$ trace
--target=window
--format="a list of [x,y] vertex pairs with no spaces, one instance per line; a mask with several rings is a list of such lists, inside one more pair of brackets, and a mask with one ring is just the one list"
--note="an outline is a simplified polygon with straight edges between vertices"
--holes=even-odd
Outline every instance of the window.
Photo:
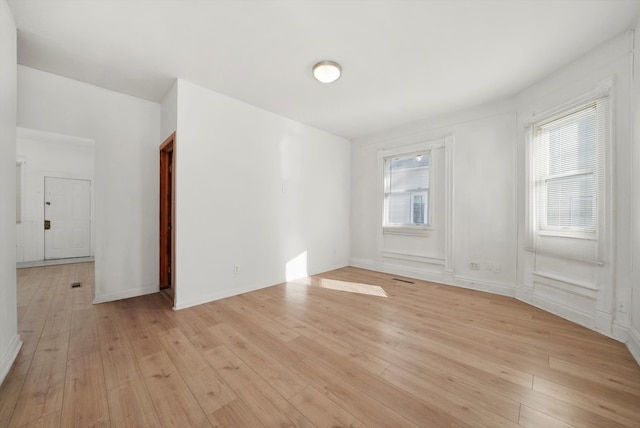
[[608,98],[602,98],[568,110],[549,118],[534,123],[532,131],[532,176],[535,229],[538,233],[589,238],[596,238],[600,219],[603,214],[602,204],[604,197],[604,156],[608,123]]
[[384,158],[384,196],[385,204],[384,227],[407,227],[420,228],[429,225],[429,194],[430,172],[430,156],[428,151],[396,156]]

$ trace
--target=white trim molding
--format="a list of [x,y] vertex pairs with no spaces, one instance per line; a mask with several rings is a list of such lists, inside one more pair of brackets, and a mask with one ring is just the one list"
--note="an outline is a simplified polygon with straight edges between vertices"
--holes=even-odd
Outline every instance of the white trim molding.
[[445,138],[445,173],[444,194],[445,202],[444,213],[445,243],[444,247],[445,253],[444,271],[453,275],[455,269],[454,262],[454,229],[453,225],[454,217],[454,167],[455,139],[454,135],[447,135]]
[[533,280],[541,279],[551,280],[551,282],[547,281],[543,281],[546,285],[554,287],[570,293],[580,295],[596,299],[598,288],[594,285],[577,281],[555,274],[538,271],[534,271],[532,274]]
[[580,311],[572,307],[566,306],[542,296],[536,295],[535,292],[531,300],[533,301],[528,303],[547,312],[557,315],[562,318],[576,323],[582,326],[595,331],[595,322],[594,315],[586,312]]
[[626,343],[627,347],[632,355],[640,366],[640,331],[632,327],[628,330],[628,338]]
[[378,271],[379,269],[378,265],[377,265],[376,261],[367,259],[359,258],[353,258],[353,257],[349,259],[349,266],[364,269]]
[[421,255],[403,253],[391,251],[383,251],[382,254],[383,258],[388,258],[409,261],[417,262],[434,265],[442,266],[445,264],[445,260],[441,258],[425,256]]
[[448,284],[459,287],[484,292],[511,297],[515,297],[515,290],[512,284],[504,281],[489,281],[468,277],[461,275],[454,275],[454,281]]
[[611,338],[615,338],[612,331],[613,327],[613,317],[611,314],[597,310],[596,309],[594,318],[595,326],[595,330]]
[[141,296],[155,293],[159,292],[159,286],[155,284],[132,289],[125,290],[120,292],[103,295],[96,292],[93,302],[93,304],[103,303],[118,300]]
[[612,322],[612,332],[611,337],[623,343],[627,343],[629,339],[629,328],[628,324],[622,323],[614,319]]
[[15,335],[10,345],[0,360],[0,385],[2,384],[10,370],[21,348],[23,343],[19,335]]

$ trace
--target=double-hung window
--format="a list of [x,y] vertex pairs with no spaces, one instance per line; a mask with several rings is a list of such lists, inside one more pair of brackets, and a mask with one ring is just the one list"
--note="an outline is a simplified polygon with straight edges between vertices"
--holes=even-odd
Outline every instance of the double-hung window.
[[396,156],[392,156],[384,158],[384,226],[390,228],[423,228],[430,224],[429,210],[430,164],[430,153],[427,151]]
[[533,124],[532,135],[532,180],[534,211],[534,226],[536,234],[541,234],[596,239],[603,210],[604,190],[604,156],[608,131],[608,98],[604,97],[572,108]]

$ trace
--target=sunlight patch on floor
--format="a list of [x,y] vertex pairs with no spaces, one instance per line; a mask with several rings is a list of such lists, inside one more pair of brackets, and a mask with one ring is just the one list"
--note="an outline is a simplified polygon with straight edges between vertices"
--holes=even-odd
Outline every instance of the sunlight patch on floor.
[[384,289],[380,286],[358,283],[335,280],[327,279],[321,279],[319,286],[322,288],[334,290],[368,295],[380,297],[388,297],[388,296]]

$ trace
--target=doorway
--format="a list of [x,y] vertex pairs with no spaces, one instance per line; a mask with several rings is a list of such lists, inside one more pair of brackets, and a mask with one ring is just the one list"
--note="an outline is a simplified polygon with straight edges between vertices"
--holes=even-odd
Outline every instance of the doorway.
[[45,177],[44,187],[45,191],[44,204],[44,260],[86,257],[91,255],[91,180],[51,177]]
[[176,293],[175,274],[175,178],[176,136],[175,132],[161,144],[159,149],[160,171],[160,187],[159,192],[160,196],[159,219],[159,286],[161,291],[169,295],[175,307],[175,295]]

